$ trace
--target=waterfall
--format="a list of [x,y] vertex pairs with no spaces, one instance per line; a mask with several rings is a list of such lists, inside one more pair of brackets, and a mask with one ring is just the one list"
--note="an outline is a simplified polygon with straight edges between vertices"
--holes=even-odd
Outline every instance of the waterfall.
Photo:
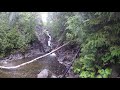
[[48,42],[48,46],[51,47],[51,37],[49,33],[48,32],[47,30],[46,32],[47,36],[49,37]]
[[[52,48],[51,41],[52,40],[51,35],[50,36],[48,29],[47,31],[45,27],[43,27],[36,25],[36,27],[35,31],[36,29],[35,33],[39,41],[42,42],[43,45],[44,43],[46,48],[46,45],[43,40],[44,40],[45,37],[44,36],[45,33],[48,37],[47,42],[47,47],[51,49],[48,49],[48,53]],[[56,54],[54,53],[53,53],[49,56],[54,56],[55,58]]]
[[[46,31],[47,36],[49,37],[48,41],[48,45],[51,49],[52,48],[51,43],[51,37],[48,31]],[[50,56],[55,57],[57,56],[55,55],[57,54],[53,53],[51,54],[50,55]]]

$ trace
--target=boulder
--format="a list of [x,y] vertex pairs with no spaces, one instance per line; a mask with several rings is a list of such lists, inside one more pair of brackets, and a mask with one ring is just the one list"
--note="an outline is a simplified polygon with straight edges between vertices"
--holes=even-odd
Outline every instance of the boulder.
[[58,78],[54,75],[52,75],[51,78]]
[[56,55],[57,54],[53,53],[49,55],[52,57],[56,57]]
[[37,78],[47,78],[48,76],[48,70],[46,69],[42,70],[37,76]]
[[37,76],[37,78],[57,78],[52,72],[47,69],[43,69]]

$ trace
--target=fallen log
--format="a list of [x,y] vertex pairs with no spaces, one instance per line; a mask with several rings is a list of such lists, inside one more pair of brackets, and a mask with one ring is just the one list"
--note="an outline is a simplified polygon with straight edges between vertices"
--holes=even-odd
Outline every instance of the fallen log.
[[32,60],[21,64],[16,66],[7,67],[5,66],[0,66],[1,69],[15,69],[25,65],[33,62],[39,59],[47,56],[56,51],[65,46],[69,44],[71,42],[68,42],[59,47],[55,49],[48,53],[38,57]]

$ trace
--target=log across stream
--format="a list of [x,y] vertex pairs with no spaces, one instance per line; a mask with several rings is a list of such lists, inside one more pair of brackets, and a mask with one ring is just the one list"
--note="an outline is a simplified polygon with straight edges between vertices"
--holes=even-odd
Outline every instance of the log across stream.
[[61,75],[65,72],[66,68],[64,65],[60,64],[56,57],[50,57],[50,54],[56,51],[69,43],[69,42],[57,48],[46,54],[41,56],[42,55],[40,55],[36,57],[28,58],[19,60],[15,60],[9,61],[6,63],[4,63],[0,62],[0,78],[36,78],[38,73],[43,69],[45,69],[45,68],[50,70],[52,72],[57,75]]
[[[50,70],[51,72],[58,76],[59,75],[63,74],[65,71],[66,67],[58,62],[57,59],[49,56],[46,56],[46,57],[39,59],[38,60],[23,66],[15,69],[0,69],[0,78],[37,78],[37,75],[41,70],[46,69]],[[19,60],[16,60],[8,61],[8,63],[4,63],[0,62],[0,65],[3,65],[8,67],[9,65],[9,67],[18,65],[19,64],[29,61],[34,58],[36,57],[32,57],[30,58],[23,59]]]

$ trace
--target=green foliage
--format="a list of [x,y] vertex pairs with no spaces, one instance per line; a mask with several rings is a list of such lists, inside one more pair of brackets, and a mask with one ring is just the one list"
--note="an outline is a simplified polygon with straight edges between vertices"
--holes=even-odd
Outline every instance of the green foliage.
[[114,47],[110,47],[111,56],[114,57],[114,56],[119,57],[120,57],[120,46],[112,46]]
[[70,35],[70,39],[74,36],[71,36],[69,32],[67,34],[66,28],[66,24],[65,23],[67,22],[67,18],[73,14],[72,12],[49,12],[48,15],[48,21],[47,26],[49,31],[50,29],[50,33],[51,35],[54,39],[55,40],[65,41],[66,39],[66,32],[68,37],[67,39],[68,39]]
[[84,71],[80,74],[81,79],[82,78],[94,78],[95,74],[94,72]]
[[66,23],[67,27],[66,26],[67,33],[68,31],[70,35],[71,33],[72,38],[68,38],[67,34],[66,36],[68,39],[69,40],[75,39],[76,40],[80,42],[82,42],[85,34],[85,30],[83,28],[82,23],[83,23],[80,18],[82,16],[80,16],[74,15],[76,16],[71,16],[68,18]]
[[106,70],[102,69],[98,70],[98,72],[101,76],[103,78],[108,78],[111,73],[112,70],[108,68],[104,69]]
[[9,18],[9,14],[5,13],[1,13],[0,16],[0,56],[3,57],[7,55],[8,55],[16,50],[21,50],[19,51],[24,52],[27,48],[27,47],[30,43],[31,42],[35,40],[34,27],[35,24],[34,19],[35,19],[34,15],[33,15],[30,13],[24,13],[20,12],[18,17],[12,26],[9,26],[9,22],[8,24]]
[[68,33],[66,33],[66,40],[72,40],[74,36],[72,34]]
[[[119,39],[120,33],[120,26],[118,20],[120,19],[118,17],[114,17],[114,14],[120,14],[118,13],[100,13],[96,12],[98,13],[89,13],[89,14],[89,16],[85,16],[85,14],[88,14],[88,13],[85,13],[84,15],[85,19],[86,17],[86,20],[83,20],[82,25],[78,25],[82,22],[78,20],[76,24],[76,22],[70,22],[75,19],[74,18],[70,18],[69,22],[69,26],[68,28],[74,32],[76,32],[76,30],[81,30],[80,27],[82,26],[83,28],[81,33],[84,32],[84,38],[75,37],[75,39],[79,38],[79,39],[84,42],[81,42],[81,48],[80,59],[77,60],[73,66],[74,66],[74,70],[75,72],[80,74],[80,77],[85,78],[91,78],[90,74],[94,72],[94,75],[92,76],[99,78],[108,78],[111,73],[111,69],[108,69],[112,63],[118,63],[120,59],[120,49],[119,45],[120,45]],[[78,36],[80,35],[77,31],[77,34],[74,36]],[[78,29],[74,27],[79,27],[79,29]],[[79,72],[77,71],[75,70],[79,70]],[[109,18],[109,20],[106,19]],[[81,37],[83,37],[82,35]],[[90,16],[91,15],[91,18]],[[72,28],[73,27],[75,28]],[[105,69],[102,69],[103,68]]]
[[[48,25],[51,25],[50,29],[53,37],[57,40],[61,39],[62,41],[66,41],[75,40],[80,46],[80,52],[81,50],[80,56],[76,61],[73,66],[74,67],[73,70],[74,72],[79,74],[80,77],[85,78],[108,78],[111,73],[110,65],[120,63],[120,12],[71,12],[58,12],[51,14],[51,18]],[[63,37],[65,38],[61,38],[61,36]]]

